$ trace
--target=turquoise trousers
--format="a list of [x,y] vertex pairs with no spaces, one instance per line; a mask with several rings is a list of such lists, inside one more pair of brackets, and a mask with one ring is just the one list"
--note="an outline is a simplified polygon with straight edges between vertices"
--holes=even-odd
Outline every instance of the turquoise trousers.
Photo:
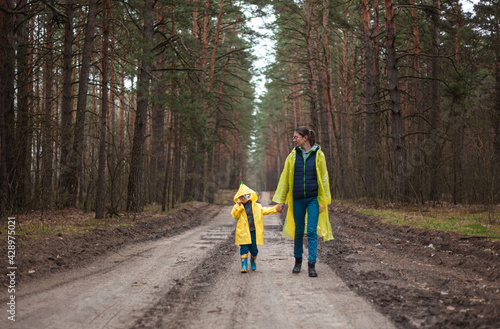
[[303,250],[303,241],[305,226],[305,218],[307,212],[307,226],[308,248],[309,253],[308,262],[315,263],[317,256],[317,244],[318,238],[317,233],[317,229],[319,213],[319,205],[316,197],[300,199],[293,199],[293,209],[295,224],[294,254],[295,258],[302,258]]

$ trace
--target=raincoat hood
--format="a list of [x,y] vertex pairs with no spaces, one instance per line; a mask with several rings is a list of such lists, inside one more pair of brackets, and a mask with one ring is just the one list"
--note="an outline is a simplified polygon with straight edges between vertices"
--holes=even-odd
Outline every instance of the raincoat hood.
[[244,184],[242,183],[239,188],[233,199],[235,203],[237,202],[238,198],[246,194],[250,194],[251,198],[252,199],[250,199],[253,203],[257,201],[258,197],[255,191],[254,191]]

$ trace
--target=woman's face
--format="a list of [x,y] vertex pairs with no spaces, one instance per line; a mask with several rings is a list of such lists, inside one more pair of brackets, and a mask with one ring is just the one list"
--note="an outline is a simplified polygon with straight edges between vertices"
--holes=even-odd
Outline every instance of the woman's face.
[[308,138],[301,135],[297,132],[294,132],[293,139],[294,143],[296,147],[302,147],[308,143],[307,139]]

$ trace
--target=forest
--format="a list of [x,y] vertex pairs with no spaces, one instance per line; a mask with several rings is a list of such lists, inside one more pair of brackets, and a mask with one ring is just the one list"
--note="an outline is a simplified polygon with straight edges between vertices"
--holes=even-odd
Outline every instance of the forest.
[[[316,132],[318,142],[326,156],[332,194],[335,199],[362,199],[400,203],[499,204],[500,196],[500,6],[497,0],[482,0],[474,5],[472,12],[466,12],[460,0],[112,0],[0,0],[0,214],[11,214],[37,210],[75,207],[94,212],[97,219],[122,211],[140,212],[149,204],[160,205],[164,211],[190,200],[213,202],[218,190],[236,189],[242,180],[257,190],[275,191],[287,155],[292,149],[293,129],[305,124]],[[252,49],[261,35],[248,24],[251,17],[270,16],[274,18],[267,27],[276,46],[266,50],[275,59],[265,69],[266,92],[258,96],[252,78],[257,74]]]

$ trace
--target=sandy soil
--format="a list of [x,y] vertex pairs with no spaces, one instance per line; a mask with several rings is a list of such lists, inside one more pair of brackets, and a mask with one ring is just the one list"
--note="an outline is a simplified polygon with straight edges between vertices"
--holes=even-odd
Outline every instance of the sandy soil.
[[[136,323],[135,328],[235,328],[240,327],[257,328],[395,328],[389,320],[374,309],[371,304],[353,293],[339,277],[324,263],[319,263],[317,268],[320,278],[308,278],[307,268],[297,275],[290,273],[294,263],[292,240],[281,238],[281,220],[279,214],[265,216],[265,244],[259,247],[259,254],[257,260],[257,270],[244,274],[240,273],[239,247],[229,246],[217,250],[207,259],[202,267],[183,282],[183,287],[163,298]],[[265,204],[270,198],[265,194],[262,198]],[[214,273],[204,278],[204,274]]]
[[[0,320],[0,328],[199,328],[233,328],[239,326],[258,328],[500,328],[500,243],[481,240],[439,231],[412,229],[381,224],[377,219],[357,212],[344,205],[336,204],[331,207],[331,219],[335,240],[319,243],[318,278],[308,278],[307,269],[298,275],[291,275],[294,260],[292,241],[281,237],[281,220],[279,215],[265,216],[265,244],[260,246],[257,271],[244,274],[239,273],[239,249],[234,244],[234,221],[230,215],[230,206],[213,206],[198,204],[195,208],[172,217],[156,219],[127,228],[100,231],[93,235],[69,237],[48,237],[37,244],[25,242],[19,267],[22,275],[17,294],[17,322],[8,322],[5,315]],[[7,299],[7,287],[0,294],[2,306]],[[269,194],[263,193],[261,199],[265,205],[269,200]]]

